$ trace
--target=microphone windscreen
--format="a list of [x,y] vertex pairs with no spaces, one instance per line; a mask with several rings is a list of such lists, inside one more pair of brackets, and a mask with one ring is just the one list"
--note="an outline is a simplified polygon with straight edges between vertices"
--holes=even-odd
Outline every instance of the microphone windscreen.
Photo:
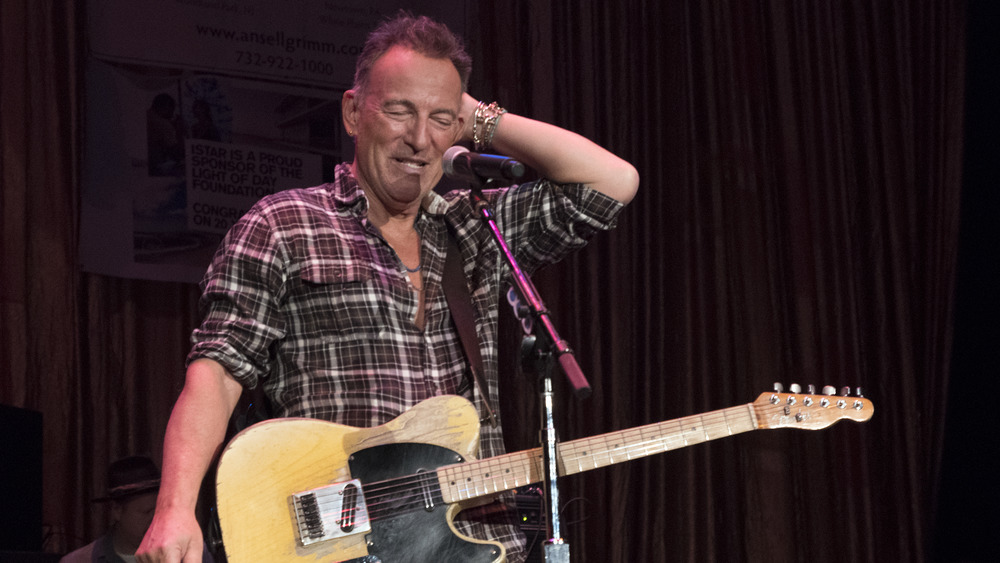
[[468,153],[469,149],[460,145],[455,145],[447,149],[442,158],[442,164],[443,170],[446,175],[453,176],[457,174],[454,165],[455,158],[464,153]]

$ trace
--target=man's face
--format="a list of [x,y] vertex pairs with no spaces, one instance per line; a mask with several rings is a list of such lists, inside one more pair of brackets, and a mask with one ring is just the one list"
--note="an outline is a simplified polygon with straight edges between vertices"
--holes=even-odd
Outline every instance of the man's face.
[[387,52],[373,65],[368,86],[360,99],[352,90],[344,94],[344,124],[356,134],[355,173],[369,197],[375,197],[389,213],[413,210],[442,177],[442,154],[459,138],[463,121],[459,115],[462,93],[461,82],[458,72],[450,60],[429,58],[397,45]]
[[113,504],[113,513],[118,522],[117,532],[127,545],[138,547],[138,546],[150,525],[154,514],[157,495],[156,491],[124,499]]

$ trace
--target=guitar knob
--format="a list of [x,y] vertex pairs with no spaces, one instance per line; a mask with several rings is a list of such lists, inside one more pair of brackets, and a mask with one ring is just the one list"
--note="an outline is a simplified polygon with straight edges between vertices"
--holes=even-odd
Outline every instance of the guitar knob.
[[807,387],[807,393],[811,395],[815,395],[816,393],[816,388],[814,384],[809,384]]
[[836,388],[830,385],[828,385],[823,387],[822,392],[825,395],[835,395],[836,393]]
[[774,391],[777,393],[782,393],[784,389],[783,384],[779,382],[775,382],[774,385]]
[[801,392],[801,387],[800,385],[796,383],[792,383],[789,389],[791,393],[796,394],[802,393]]
[[851,390],[849,386],[845,386],[841,388],[840,393],[841,396],[850,396],[851,392]]

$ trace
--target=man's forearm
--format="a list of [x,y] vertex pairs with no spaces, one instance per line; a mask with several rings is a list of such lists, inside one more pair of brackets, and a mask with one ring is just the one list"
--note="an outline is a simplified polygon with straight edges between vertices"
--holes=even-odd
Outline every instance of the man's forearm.
[[[628,162],[581,135],[550,124],[508,113],[499,118],[491,142],[493,151],[521,161],[535,169],[544,177],[559,183],[581,183],[625,203],[631,201],[638,187],[639,179],[636,169]],[[471,140],[476,107],[479,103],[466,93],[463,103],[463,112],[466,121],[464,139]]]
[[202,481],[212,461],[222,446],[229,419],[242,390],[240,384],[227,374],[220,364],[210,360],[199,360],[189,365],[184,388],[174,407],[168,424],[164,441],[162,481],[156,508],[175,508],[194,509]]

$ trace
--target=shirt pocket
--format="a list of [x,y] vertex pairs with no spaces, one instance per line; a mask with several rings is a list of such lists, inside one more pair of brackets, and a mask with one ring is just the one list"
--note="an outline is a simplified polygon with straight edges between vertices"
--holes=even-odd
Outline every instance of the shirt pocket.
[[366,264],[345,263],[334,265],[311,264],[300,270],[301,290],[295,301],[296,315],[306,333],[312,333],[325,339],[331,337],[355,339],[376,337],[386,326],[384,307],[386,299],[379,287],[377,274]]

